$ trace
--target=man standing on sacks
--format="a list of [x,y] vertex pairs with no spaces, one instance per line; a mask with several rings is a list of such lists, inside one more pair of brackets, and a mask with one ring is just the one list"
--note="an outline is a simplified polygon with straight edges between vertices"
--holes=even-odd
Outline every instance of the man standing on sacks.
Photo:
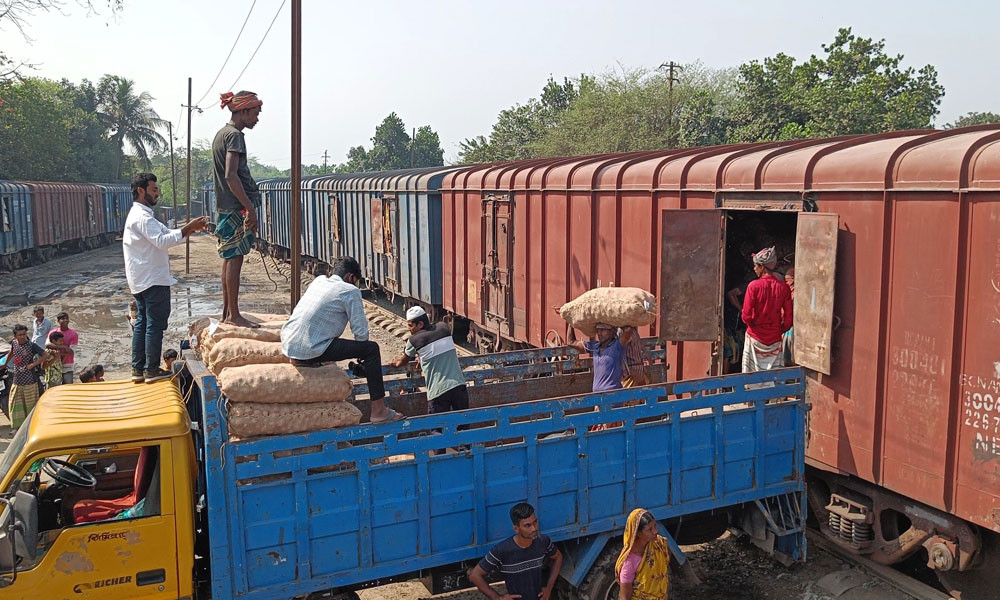
[[223,322],[239,326],[255,328],[259,326],[248,320],[240,313],[238,301],[241,273],[244,257],[253,250],[258,223],[257,209],[261,203],[260,191],[248,168],[248,155],[243,129],[253,129],[258,122],[263,103],[254,92],[240,91],[235,94],[230,92],[221,95],[221,107],[231,110],[232,118],[215,136],[212,146],[214,173],[214,183],[217,201],[218,222],[216,232],[218,239],[218,253],[223,260],[222,279],[223,303]]
[[[294,365],[307,367],[350,359],[358,359],[366,377],[371,401],[371,423],[379,423],[400,420],[404,416],[385,406],[385,392],[382,371],[380,350],[376,342],[369,341],[369,329],[358,284],[362,278],[360,266],[356,259],[344,256],[337,259],[333,265],[333,273],[330,277],[318,276],[308,287],[281,330],[282,351]],[[340,338],[349,322],[354,340]]]

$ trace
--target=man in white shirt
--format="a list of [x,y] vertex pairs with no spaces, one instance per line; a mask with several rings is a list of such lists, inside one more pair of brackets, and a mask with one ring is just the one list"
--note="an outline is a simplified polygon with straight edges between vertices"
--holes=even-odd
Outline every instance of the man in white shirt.
[[156,176],[151,173],[139,173],[132,178],[131,186],[134,202],[125,222],[123,245],[127,282],[136,302],[137,318],[133,332],[132,355],[132,381],[149,383],[170,377],[171,373],[160,368],[160,361],[163,333],[167,326],[170,310],[170,286],[177,281],[170,275],[168,248],[180,244],[184,238],[208,227],[208,217],[200,217],[191,221],[181,229],[169,229],[155,218],[153,211],[160,194]]
[[[357,286],[362,278],[361,268],[356,259],[346,256],[335,259],[330,277],[318,276],[308,287],[281,330],[282,351],[297,366],[312,366],[354,358],[359,360],[359,369],[354,371],[356,375],[361,371],[367,379],[369,395],[371,400],[371,423],[380,423],[403,419],[403,415],[385,406],[385,393],[379,344],[369,340],[369,331],[360,290]],[[349,323],[354,340],[340,338]]]

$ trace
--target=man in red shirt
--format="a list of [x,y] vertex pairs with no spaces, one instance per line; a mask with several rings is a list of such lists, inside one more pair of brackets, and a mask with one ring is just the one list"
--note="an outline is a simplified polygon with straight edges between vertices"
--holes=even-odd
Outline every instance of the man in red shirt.
[[764,249],[753,255],[754,270],[758,278],[749,284],[745,293],[742,311],[742,319],[747,327],[743,355],[742,372],[752,372],[784,367],[782,353],[782,334],[792,328],[792,301],[790,287],[772,273],[777,261],[774,247]]

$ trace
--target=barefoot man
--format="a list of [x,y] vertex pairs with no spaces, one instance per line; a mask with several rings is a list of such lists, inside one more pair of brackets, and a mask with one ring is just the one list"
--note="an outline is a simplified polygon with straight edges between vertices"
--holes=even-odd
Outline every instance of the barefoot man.
[[258,222],[257,208],[260,204],[260,193],[247,165],[248,157],[243,130],[252,129],[258,122],[262,104],[254,92],[241,91],[234,94],[230,92],[221,95],[221,107],[231,110],[232,118],[215,136],[212,146],[214,169],[214,184],[217,201],[218,222],[216,232],[218,239],[218,251],[223,260],[222,285],[224,302],[223,311],[223,322],[246,327],[259,327],[242,316],[239,310],[238,301],[241,271],[244,257],[253,249]]

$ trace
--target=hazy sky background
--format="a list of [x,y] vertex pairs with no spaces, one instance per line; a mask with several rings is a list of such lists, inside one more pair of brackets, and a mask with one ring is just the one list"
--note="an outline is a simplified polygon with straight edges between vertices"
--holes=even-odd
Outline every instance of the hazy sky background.
[[[886,39],[889,54],[905,54],[905,66],[935,65],[946,91],[937,120],[938,127],[969,111],[1000,111],[995,41],[1000,11],[998,2],[910,2],[843,1],[825,3],[781,1],[671,2],[422,1],[418,2],[303,0],[303,162],[319,164],[326,149],[332,163],[342,162],[350,145],[369,144],[375,127],[391,111],[397,112],[409,128],[429,124],[440,134],[446,161],[455,159],[461,139],[488,132],[500,110],[538,95],[547,78],[606,72],[620,66],[653,68],[667,60],[684,63],[700,60],[708,67],[730,67],[783,52],[803,60],[833,39],[838,27],[851,26],[860,36]],[[107,14],[89,16],[69,0],[65,15],[42,14],[29,19],[30,44],[10,27],[0,31],[0,47],[13,57],[37,63],[40,77],[96,80],[108,72],[129,77],[156,98],[154,106],[162,118],[175,122],[175,135],[186,132],[180,108],[187,95],[187,77],[192,77],[194,99],[205,111],[193,115],[194,140],[209,140],[229,116],[218,107],[219,93],[230,90],[281,5],[281,0],[258,0],[243,33],[218,82],[209,88],[233,43],[253,0],[125,0],[124,13],[111,20]],[[260,124],[246,136],[250,152],[263,162],[287,169],[290,161],[290,2],[286,3],[253,62],[233,89],[255,90],[265,102]]]

